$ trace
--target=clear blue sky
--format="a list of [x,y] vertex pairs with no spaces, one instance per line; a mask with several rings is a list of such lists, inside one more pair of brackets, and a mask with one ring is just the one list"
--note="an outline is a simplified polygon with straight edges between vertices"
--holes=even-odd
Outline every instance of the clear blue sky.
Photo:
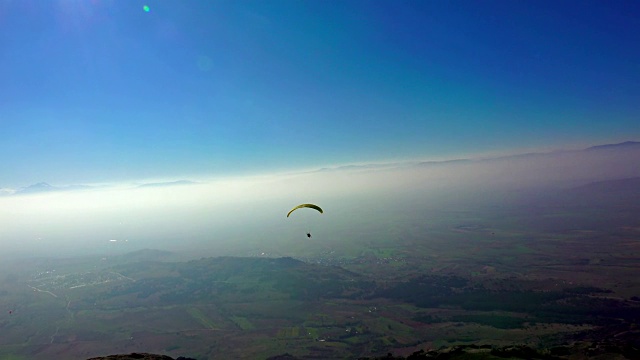
[[344,163],[396,159],[442,157],[526,147],[632,140],[640,138],[640,1],[401,1],[397,0],[333,1],[204,1],[0,0],[0,187],[23,186],[34,182],[81,183],[162,177],[261,172]]

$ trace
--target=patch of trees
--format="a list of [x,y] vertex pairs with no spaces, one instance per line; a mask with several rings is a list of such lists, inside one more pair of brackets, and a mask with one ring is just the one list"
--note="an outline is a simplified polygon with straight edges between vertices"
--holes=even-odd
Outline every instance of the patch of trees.
[[457,294],[456,289],[462,288],[468,284],[468,280],[459,277],[451,276],[422,276],[395,285],[389,288],[379,290],[371,297],[381,297],[399,300],[415,304],[416,306],[426,308],[437,307],[447,302]]
[[427,276],[413,279],[379,291],[374,295],[414,304],[421,308],[455,307],[470,311],[499,311],[525,313],[530,315],[527,319],[516,317],[489,315],[468,315],[445,318],[436,318],[426,315],[415,317],[416,320],[426,323],[449,321],[472,322],[504,329],[508,329],[521,327],[526,323],[538,322],[551,323],[609,325],[625,321],[631,323],[640,323],[640,307],[632,303],[613,299],[590,296],[595,293],[606,293],[610,291],[592,287],[578,287],[555,292],[526,290],[500,291],[479,288],[463,287],[466,283],[454,277],[443,277]]

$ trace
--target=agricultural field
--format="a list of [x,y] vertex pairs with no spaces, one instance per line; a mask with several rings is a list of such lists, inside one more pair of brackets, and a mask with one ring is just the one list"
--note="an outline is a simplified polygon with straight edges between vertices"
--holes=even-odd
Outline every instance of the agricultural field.
[[[494,212],[466,211],[446,214],[432,213],[426,226],[394,219],[399,226],[394,241],[365,240],[367,244],[350,243],[346,252],[336,245],[331,252],[301,258],[256,256],[205,257],[188,261],[172,260],[170,254],[151,250],[124,255],[107,261],[96,259],[45,259],[13,266],[3,275],[0,302],[7,310],[1,320],[0,358],[44,359],[61,356],[80,359],[99,355],[140,351],[204,359],[231,357],[265,358],[286,353],[303,358],[352,358],[381,356],[390,353],[406,356],[416,351],[461,345],[509,346],[516,343],[541,348],[599,336],[637,333],[640,320],[640,281],[634,276],[640,269],[639,224],[617,216],[597,222],[590,221],[596,213],[575,211],[569,215],[548,210],[535,216],[515,211]],[[571,222],[554,223],[556,218],[572,218]],[[346,257],[358,244],[361,250]]]

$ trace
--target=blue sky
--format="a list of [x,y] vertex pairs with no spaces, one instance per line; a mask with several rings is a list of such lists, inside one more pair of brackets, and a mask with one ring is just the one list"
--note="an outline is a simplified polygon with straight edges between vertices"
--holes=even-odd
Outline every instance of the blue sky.
[[18,187],[41,181],[60,184],[206,175],[259,173],[358,162],[447,157],[513,149],[602,143],[640,139],[640,2],[634,1],[145,1],[0,0],[0,152],[3,156],[0,187]]

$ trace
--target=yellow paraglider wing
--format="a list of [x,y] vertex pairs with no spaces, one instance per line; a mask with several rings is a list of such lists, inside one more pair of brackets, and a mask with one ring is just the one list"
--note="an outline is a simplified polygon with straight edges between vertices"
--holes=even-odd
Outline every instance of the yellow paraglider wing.
[[289,217],[291,213],[300,208],[311,208],[316,210],[320,212],[321,213],[323,213],[323,211],[319,206],[312,204],[302,204],[295,207],[291,210],[289,212],[287,215],[287,217]]

